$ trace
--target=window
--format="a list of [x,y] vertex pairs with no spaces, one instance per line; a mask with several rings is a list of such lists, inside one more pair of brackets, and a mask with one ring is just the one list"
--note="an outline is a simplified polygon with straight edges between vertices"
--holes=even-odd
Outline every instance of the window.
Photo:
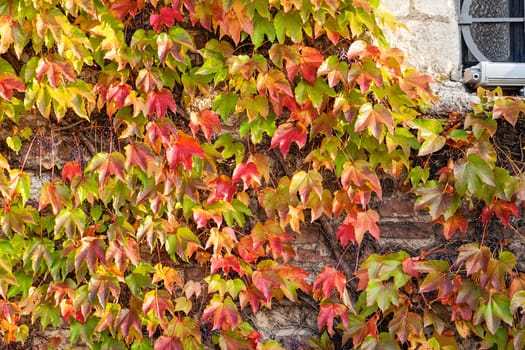
[[506,62],[525,62],[525,0],[459,0],[460,8],[459,18],[460,32],[462,43],[462,63],[464,68],[474,65],[481,61]]

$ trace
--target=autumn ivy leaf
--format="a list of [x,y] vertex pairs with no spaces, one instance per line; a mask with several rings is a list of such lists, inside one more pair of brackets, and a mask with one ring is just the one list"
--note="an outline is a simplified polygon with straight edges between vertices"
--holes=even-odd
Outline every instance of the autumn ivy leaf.
[[150,24],[157,33],[160,32],[161,27],[164,26],[169,27],[167,28],[174,26],[175,20],[182,21],[183,17],[181,13],[172,7],[162,7],[159,12],[160,13],[155,13],[151,15],[149,20]]
[[471,275],[483,270],[486,270],[491,257],[491,253],[489,248],[485,246],[480,246],[475,243],[465,245],[461,246],[458,250],[459,253],[454,265],[458,266],[464,262],[465,264],[467,275]]
[[429,136],[425,138],[425,139],[419,148],[418,152],[418,156],[425,156],[434,153],[438,151],[444,147],[446,143],[446,139],[444,136],[438,135],[429,135]]
[[383,87],[383,79],[381,70],[378,68],[374,62],[367,59],[364,63],[358,62],[354,63],[349,71],[348,78],[350,82],[356,81],[359,86],[360,90],[364,95],[370,89],[372,82],[378,87]]
[[64,181],[68,180],[70,183],[76,177],[82,178],[82,173],[79,162],[77,161],[69,161],[64,164],[64,165],[62,169],[62,180]]
[[430,83],[434,82],[433,78],[429,75],[419,73],[414,69],[409,69],[405,72],[405,76],[400,80],[399,84],[402,90],[412,99],[416,98],[418,95],[423,97],[427,97],[431,99],[431,100],[435,100],[435,97],[431,90]]
[[443,187],[443,185],[433,180],[425,183],[416,188],[416,194],[419,196],[416,200],[414,209],[419,210],[423,208],[428,208],[432,219],[436,220],[443,215],[445,221],[454,215],[459,205],[460,200],[457,194],[453,192],[447,187]]
[[342,224],[340,224],[336,232],[336,240],[340,242],[343,247],[347,246],[349,242],[355,243],[356,242],[356,238],[355,233],[353,222],[356,219],[348,215]]
[[176,253],[179,257],[185,261],[188,261],[196,250],[200,247],[200,242],[197,236],[187,227],[179,227],[175,232],[168,235],[166,239],[166,249],[168,253],[172,256]]
[[212,134],[215,131],[219,133],[221,132],[221,126],[218,114],[210,110],[206,110],[201,112],[192,112],[190,115],[190,127],[194,136],[200,127],[201,131],[202,130],[208,142],[210,142]]
[[164,290],[151,290],[145,294],[142,309],[144,315],[147,315],[150,311],[159,320],[163,320],[167,312],[173,314],[174,310],[174,306],[171,300],[170,294]]
[[525,114],[525,103],[519,99],[510,97],[506,97],[504,98],[498,98],[494,103],[493,113],[492,115],[493,119],[498,119],[502,117],[513,126],[515,126],[519,116]]
[[99,184],[101,184],[105,182],[108,176],[114,175],[120,180],[125,183],[126,181],[124,171],[125,159],[123,155],[119,152],[107,153],[103,152],[96,154],[88,164],[85,171],[92,172],[97,172]]
[[308,171],[310,172],[300,171],[294,174],[290,182],[290,196],[295,196],[298,191],[300,198],[304,204],[308,203],[312,192],[316,193],[319,199],[323,197],[323,192],[322,177],[320,173],[315,170]]
[[319,67],[317,73],[320,77],[326,75],[329,87],[333,88],[334,87],[341,82],[346,81],[346,77],[348,73],[348,66],[345,62],[340,62],[337,56],[332,55],[332,56],[327,57]]
[[86,263],[90,271],[93,272],[96,270],[96,263],[98,262],[103,265],[107,264],[106,263],[106,252],[105,245],[102,238],[98,237],[86,237],[82,238],[80,247],[77,250],[75,256],[75,269],[79,271],[81,264]]
[[282,106],[281,99],[285,96],[294,97],[292,92],[291,87],[289,82],[281,71],[272,69],[264,74],[259,74],[257,78],[257,90],[260,94],[264,96],[268,95],[273,106],[274,112],[279,116],[282,112]]
[[154,350],[184,350],[184,349],[183,345],[178,337],[162,335],[155,340],[154,346]]
[[149,92],[146,99],[147,107],[147,112],[149,116],[158,116],[156,117],[161,118],[166,115],[168,108],[175,114],[177,107],[172,94],[170,90],[163,88],[162,90]]
[[421,315],[417,313],[413,312],[408,312],[406,306],[400,308],[394,312],[394,315],[388,326],[390,334],[395,334],[401,343],[406,343],[409,336],[420,336],[422,332],[423,328],[423,321]]
[[9,72],[2,72],[0,75],[0,97],[1,97],[11,102],[13,95],[13,90],[16,90],[20,92],[25,92],[25,86],[23,82],[16,74]]
[[241,163],[236,166],[233,172],[232,179],[232,183],[237,183],[242,180],[244,187],[245,192],[249,187],[256,189],[261,185],[261,176],[257,167],[254,162],[244,162],[246,163]]
[[444,235],[447,240],[451,238],[458,230],[462,233],[467,233],[468,226],[468,222],[464,216],[458,211],[454,215],[447,220],[445,220],[443,216],[434,221],[443,225],[443,229]]
[[510,309],[510,301],[508,296],[495,292],[490,295],[488,302],[481,300],[478,308],[473,317],[473,325],[479,325],[483,321],[485,321],[488,330],[494,335],[498,329],[501,322],[502,321],[511,326],[513,326],[513,318]]
[[270,148],[273,148],[279,145],[279,149],[285,158],[288,153],[289,149],[292,142],[295,142],[299,148],[303,148],[306,143],[307,133],[306,127],[302,123],[298,122],[294,124],[288,122],[280,125],[275,132],[272,138]]
[[218,111],[222,120],[225,121],[230,115],[230,114],[234,112],[237,102],[238,98],[237,94],[231,93],[226,93],[222,92],[214,98],[212,106],[213,110]]
[[495,179],[492,167],[479,155],[474,153],[468,155],[467,159],[456,162],[454,169],[454,175],[456,178],[455,188],[460,195],[467,193],[478,196],[483,198],[484,191],[486,185],[493,187],[496,187],[496,179]]
[[134,18],[138,11],[142,9],[144,5],[144,2],[140,0],[114,0],[110,8],[110,9],[116,11],[118,19],[122,20],[124,18],[128,15]]
[[356,132],[360,132],[366,129],[368,129],[376,139],[380,140],[383,129],[383,125],[387,127],[388,131],[392,134],[394,133],[392,116],[390,111],[385,108],[382,104],[375,104],[367,103],[362,105],[357,116],[354,128]]
[[511,202],[498,199],[494,198],[489,204],[483,207],[481,216],[483,225],[486,225],[493,215],[494,213],[498,219],[500,219],[505,228],[509,225],[510,221],[510,215],[513,214],[516,218],[519,215],[518,208],[515,202]]
[[194,138],[190,136],[185,134],[181,131],[178,131],[177,136],[174,141],[169,147],[166,154],[167,159],[169,164],[171,168],[176,169],[180,163],[185,170],[191,171],[193,164],[193,157],[204,158],[204,151],[202,147],[198,141]]
[[366,290],[366,300],[367,306],[377,305],[383,312],[388,309],[391,305],[398,306],[399,304],[399,299],[398,292],[393,283],[389,282],[385,283],[377,279],[369,280]]
[[138,142],[134,142],[125,146],[126,154],[124,168],[129,172],[132,165],[136,165],[143,171],[147,171],[148,165],[154,163],[154,157],[151,151],[145,144]]
[[38,210],[42,210],[49,205],[51,205],[53,213],[56,215],[60,212],[64,204],[67,204],[66,198],[70,197],[69,192],[65,186],[58,183],[51,183],[45,183],[42,187],[39,202]]
[[372,209],[368,209],[368,210],[357,213],[357,217],[353,225],[357,243],[360,245],[365,233],[368,232],[377,240],[380,241],[380,231],[377,223],[379,220],[379,216],[377,212]]
[[224,330],[231,328],[235,328],[239,323],[242,319],[236,306],[232,299],[228,296],[223,300],[218,294],[213,297],[204,311],[202,317],[203,321],[206,321],[213,317],[213,330],[219,329]]
[[314,281],[313,288],[313,292],[317,299],[328,299],[332,294],[334,288],[339,292],[339,296],[342,296],[344,294],[346,287],[346,278],[344,274],[341,270],[337,270],[334,266],[330,265],[326,265],[323,269],[316,277]]
[[325,302],[320,304],[320,309],[317,321],[318,328],[320,331],[326,327],[328,333],[332,336],[334,335],[333,324],[335,318],[340,317],[345,327],[348,326],[348,310],[346,306],[339,303]]
[[54,88],[58,88],[59,83],[65,84],[65,81],[75,82],[77,78],[74,69],[73,65],[68,61],[64,61],[46,58],[41,58],[36,69],[36,78],[38,82],[42,81],[44,75],[46,76],[50,85]]

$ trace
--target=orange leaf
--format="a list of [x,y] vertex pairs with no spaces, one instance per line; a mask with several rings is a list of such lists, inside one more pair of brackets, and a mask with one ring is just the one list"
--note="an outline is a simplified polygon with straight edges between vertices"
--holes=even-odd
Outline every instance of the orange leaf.
[[62,171],[62,179],[64,182],[67,178],[70,182],[76,177],[82,177],[82,172],[78,161],[69,161],[64,164]]
[[318,275],[315,279],[313,287],[314,295],[318,298],[326,299],[331,296],[334,288],[338,291],[340,296],[342,296],[345,290],[346,286],[346,278],[343,272],[335,268],[331,265],[326,265],[323,269]]
[[307,134],[306,127],[302,123],[298,122],[295,125],[287,122],[279,126],[275,132],[272,138],[270,148],[273,148],[279,145],[279,149],[285,158],[290,148],[291,143],[294,142],[301,148],[306,144]]
[[0,97],[1,97],[9,101],[11,101],[13,94],[13,90],[17,90],[17,91],[21,92],[25,91],[25,86],[23,82],[20,78],[14,74],[10,72],[4,72],[0,74]]
[[235,328],[240,321],[241,321],[241,317],[238,311],[237,307],[230,297],[228,297],[223,301],[219,296],[215,296],[204,311],[202,315],[202,320],[206,321],[212,317],[213,317],[213,326],[212,330],[221,329]]
[[210,110],[206,110],[202,112],[192,112],[190,115],[190,127],[192,132],[194,136],[200,127],[209,143],[211,138],[213,131],[221,132],[221,126],[218,114]]
[[187,135],[180,131],[179,131],[176,138],[176,141],[171,144],[167,151],[166,156],[169,164],[171,168],[176,169],[180,163],[185,170],[191,171],[193,163],[193,156],[200,158],[204,158],[204,152],[200,144],[197,140],[192,137]]
[[318,329],[321,330],[325,327],[330,335],[334,334],[333,327],[334,317],[340,317],[346,328],[348,325],[348,310],[346,306],[342,304],[336,303],[326,303],[320,305],[320,309],[317,322]]

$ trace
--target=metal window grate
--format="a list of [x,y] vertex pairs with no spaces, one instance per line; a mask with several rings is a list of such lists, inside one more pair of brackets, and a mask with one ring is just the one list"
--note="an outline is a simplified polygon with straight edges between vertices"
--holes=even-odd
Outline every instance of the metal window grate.
[[459,0],[459,24],[463,47],[462,54],[462,60],[465,67],[471,66],[481,61],[502,61],[525,62],[525,0]]

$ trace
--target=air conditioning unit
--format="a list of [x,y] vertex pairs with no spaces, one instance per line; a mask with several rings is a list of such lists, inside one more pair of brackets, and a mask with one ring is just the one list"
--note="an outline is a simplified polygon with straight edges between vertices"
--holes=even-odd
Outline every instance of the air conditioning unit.
[[525,87],[525,63],[499,62],[486,62],[484,61],[465,70],[463,78],[464,83],[468,85],[476,88],[480,86],[485,87],[494,87],[501,86],[502,88],[515,89],[520,89]]

